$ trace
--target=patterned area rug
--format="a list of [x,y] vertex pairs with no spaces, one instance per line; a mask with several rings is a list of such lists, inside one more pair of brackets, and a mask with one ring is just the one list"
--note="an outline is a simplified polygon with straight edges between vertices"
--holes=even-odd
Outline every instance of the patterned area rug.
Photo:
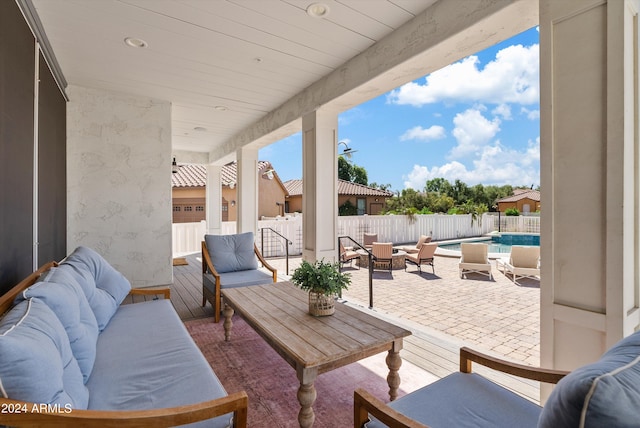
[[[185,322],[186,327],[228,392],[246,391],[249,397],[248,426],[254,428],[298,427],[297,417],[299,409],[297,397],[298,381],[294,369],[290,366],[249,326],[239,316],[234,316],[231,342],[225,342],[222,321],[217,325],[209,318]],[[315,383],[317,398],[314,407],[316,417],[314,427],[337,428],[353,426],[353,392],[356,387],[363,387],[385,402],[389,400],[386,372],[381,376],[360,363],[356,363],[319,375]],[[378,354],[375,358],[381,360],[384,369],[385,354]],[[401,385],[400,395],[405,395]]]

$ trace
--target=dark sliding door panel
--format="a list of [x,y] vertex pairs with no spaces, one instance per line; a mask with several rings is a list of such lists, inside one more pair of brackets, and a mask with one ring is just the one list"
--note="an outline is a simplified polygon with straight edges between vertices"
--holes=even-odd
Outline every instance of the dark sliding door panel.
[[32,272],[33,264],[33,188],[34,164],[33,160],[34,130],[34,73],[35,57],[34,38],[15,1],[0,1],[0,160],[2,167],[0,167],[0,294],[4,294],[8,289]]
[[38,239],[38,265],[54,260],[58,261],[65,257],[66,251],[66,102],[53,77],[42,54],[39,59],[38,132]]

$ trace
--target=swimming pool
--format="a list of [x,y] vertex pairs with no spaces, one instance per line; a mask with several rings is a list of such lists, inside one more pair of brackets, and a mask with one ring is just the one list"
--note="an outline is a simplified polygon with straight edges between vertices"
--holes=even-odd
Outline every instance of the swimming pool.
[[[540,246],[540,236],[536,234],[506,234],[504,233],[485,240],[474,240],[473,242],[487,243],[489,247],[488,250],[489,253],[510,253],[512,245]],[[460,251],[460,243],[440,244],[439,247],[446,250]]]

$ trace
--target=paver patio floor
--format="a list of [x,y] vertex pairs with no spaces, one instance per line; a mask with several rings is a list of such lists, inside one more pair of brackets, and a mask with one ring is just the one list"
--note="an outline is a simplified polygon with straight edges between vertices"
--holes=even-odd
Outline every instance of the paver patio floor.
[[[516,285],[492,264],[493,280],[479,274],[469,274],[467,279],[460,279],[458,271],[458,258],[436,256],[435,262],[435,275],[431,273],[431,267],[425,267],[421,276],[415,266],[409,265],[406,270],[375,270],[373,277],[373,305],[376,311],[406,320],[428,329],[432,329],[500,355],[528,364],[538,366],[540,350],[540,285],[538,280],[525,279],[519,280],[520,285]],[[343,298],[349,302],[367,307],[369,302],[368,268],[358,269],[354,262],[353,267],[346,266],[342,271],[352,273],[352,283],[349,289],[343,293]],[[289,271],[291,274],[300,261],[300,257],[289,260]],[[270,260],[280,271],[284,273],[284,260]]]

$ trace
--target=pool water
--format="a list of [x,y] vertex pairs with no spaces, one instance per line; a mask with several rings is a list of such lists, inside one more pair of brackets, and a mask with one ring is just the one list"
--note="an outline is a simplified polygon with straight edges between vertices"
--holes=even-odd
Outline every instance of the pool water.
[[[487,243],[489,247],[488,250],[489,253],[510,253],[512,245],[540,246],[540,235],[507,234],[503,234],[500,236],[495,236],[490,239],[479,241],[472,241],[474,242]],[[460,250],[460,243],[454,243],[450,244],[442,244],[438,247],[449,250]]]

